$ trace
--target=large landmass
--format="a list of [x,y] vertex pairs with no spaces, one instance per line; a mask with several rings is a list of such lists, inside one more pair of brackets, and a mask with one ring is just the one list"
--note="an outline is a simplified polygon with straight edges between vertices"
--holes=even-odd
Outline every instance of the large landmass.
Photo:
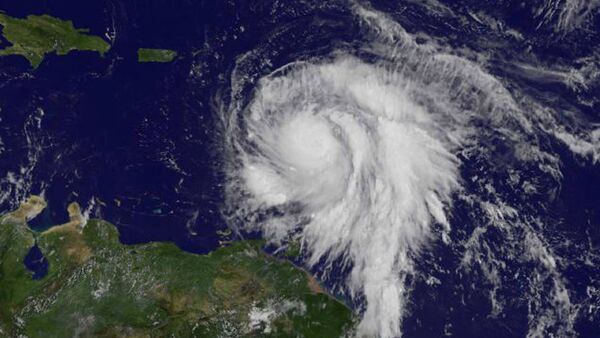
[[[110,44],[100,37],[89,35],[89,29],[75,28],[71,21],[66,21],[47,15],[36,16],[32,15],[22,19],[9,16],[0,11],[0,23],[2,27],[2,36],[12,45],[0,50],[0,56],[13,55],[20,55],[26,58],[34,69],[40,65],[46,54],[55,52],[59,55],[65,55],[74,50],[93,51],[103,55],[111,48]],[[176,51],[165,49],[138,48],[138,62],[172,62],[177,55]]]
[[20,55],[26,58],[30,63],[33,68],[37,68],[43,60],[45,55],[55,51],[58,55],[65,55],[74,50],[93,51],[97,52],[103,55],[110,49],[110,44],[100,37],[87,34],[89,30],[75,28],[72,22],[62,20],[46,15],[37,16],[31,15],[23,19],[11,17],[1,12],[0,13],[0,23],[3,27],[2,34],[6,40],[13,45],[0,50],[0,56],[5,55]]
[[[47,206],[41,198],[33,197],[17,210],[0,218],[0,336],[5,337],[280,337],[338,337],[346,335],[353,324],[353,315],[349,308],[323,291],[308,274],[287,261],[278,259],[263,252],[260,241],[238,241],[204,256],[185,252],[170,243],[152,243],[136,245],[122,245],[115,226],[102,220],[84,220],[76,202],[69,206],[70,222],[39,233],[28,228],[27,222]],[[24,264],[24,258],[36,243],[48,262],[47,274],[37,280]]]

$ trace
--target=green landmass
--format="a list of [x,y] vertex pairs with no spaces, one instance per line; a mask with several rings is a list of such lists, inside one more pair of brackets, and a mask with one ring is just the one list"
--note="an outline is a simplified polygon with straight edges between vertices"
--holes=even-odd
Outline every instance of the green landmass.
[[285,251],[285,256],[289,258],[295,258],[300,256],[302,250],[301,245],[301,243],[297,240],[292,240],[288,245]]
[[[71,204],[68,209],[70,221],[40,233],[34,232],[26,224],[46,207],[45,201],[38,197],[32,197],[16,211],[0,217],[0,337],[7,337],[308,337],[339,337],[348,334],[354,322],[351,310],[342,303],[325,293],[307,273],[284,260],[280,260],[262,252],[262,241],[238,241],[205,255],[188,254],[170,243],[155,243],[127,245],[120,243],[117,228],[102,220],[85,221],[77,204]],[[49,262],[48,274],[40,280],[32,280],[33,273],[24,266],[23,259],[35,242]]]
[[37,16],[31,15],[23,19],[11,17],[1,12],[0,13],[0,23],[3,27],[1,35],[13,45],[0,50],[0,56],[9,55],[20,55],[26,58],[30,63],[33,68],[37,68],[43,60],[44,56],[49,53],[55,52],[59,55],[65,55],[74,50],[95,51],[103,55],[110,49],[110,45],[100,37],[86,34],[90,31],[87,29],[78,29],[74,27],[72,21],[65,21],[46,15]]
[[171,50],[163,49],[157,49],[140,48],[138,51],[138,62],[172,62],[177,55],[177,52]]

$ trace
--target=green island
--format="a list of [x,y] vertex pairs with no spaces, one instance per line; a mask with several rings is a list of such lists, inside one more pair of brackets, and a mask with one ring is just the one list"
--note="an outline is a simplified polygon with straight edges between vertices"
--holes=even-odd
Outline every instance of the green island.
[[163,49],[159,49],[140,48],[138,51],[138,62],[169,62],[173,61],[176,56],[177,56],[177,52],[171,50]]
[[[170,243],[154,243],[127,245],[120,243],[117,229],[109,223],[98,219],[86,221],[77,202],[68,206],[69,221],[42,232],[33,231],[26,224],[46,207],[44,199],[33,196],[18,209],[0,217],[0,337],[310,337],[341,337],[352,334],[355,318],[351,310],[342,303],[324,292],[306,272],[287,261],[262,252],[262,241],[237,241],[205,255],[187,253]],[[33,273],[25,267],[23,259],[36,243],[48,262],[48,274],[33,280]]]
[[86,34],[90,30],[75,28],[72,21],[66,21],[47,15],[36,16],[32,15],[22,19],[9,16],[0,11],[0,25],[3,25],[2,35],[12,45],[0,50],[0,56],[11,55],[20,55],[26,58],[30,63],[33,68],[37,68],[43,60],[45,55],[55,51],[58,55],[65,55],[74,50],[95,51],[103,55],[111,48],[110,44],[100,37]]

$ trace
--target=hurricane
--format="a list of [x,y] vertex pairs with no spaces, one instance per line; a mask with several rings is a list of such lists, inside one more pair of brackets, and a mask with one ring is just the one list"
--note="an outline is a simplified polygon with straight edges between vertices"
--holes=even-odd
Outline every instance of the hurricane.
[[343,256],[353,267],[349,283],[352,291],[364,293],[368,304],[362,330],[375,333],[380,326],[384,337],[396,335],[404,291],[400,275],[410,269],[409,252],[417,249],[428,234],[431,221],[447,225],[444,208],[452,191],[458,187],[457,161],[450,151],[452,145],[444,136],[433,116],[422,107],[412,102],[390,71],[349,58],[340,57],[331,64],[298,68],[279,78],[276,74],[262,83],[260,91],[250,108],[247,128],[249,145],[254,151],[244,155],[241,177],[258,206],[275,207],[295,203],[301,210],[294,218],[270,220],[261,226],[269,239],[281,240],[296,227],[298,221],[305,219],[302,234],[304,243],[311,253],[310,264],[314,264],[324,257],[333,260]]
[[[325,56],[299,58],[258,77],[256,81],[246,73],[245,59],[260,57],[258,52],[239,59],[232,77],[231,95],[220,108],[227,158],[227,201],[230,223],[239,232],[259,232],[272,244],[283,247],[293,239],[301,242],[307,268],[319,271],[325,280],[332,269],[348,271],[343,289],[360,305],[360,322],[356,333],[358,337],[398,337],[402,335],[402,320],[407,316],[411,285],[409,279],[416,274],[415,261],[432,242],[451,244],[453,227],[452,212],[457,201],[479,209],[489,223],[499,228],[512,240],[519,236],[529,244],[514,249],[540,263],[541,285],[545,279],[554,281],[550,290],[560,298],[550,312],[544,312],[530,321],[530,336],[560,327],[555,332],[568,333],[575,308],[563,294],[564,285],[550,262],[552,254],[519,213],[521,205],[504,200],[499,185],[482,173],[474,174],[464,163],[480,161],[477,169],[493,164],[496,169],[514,173],[534,163],[540,179],[558,180],[560,176],[557,159],[542,147],[539,134],[548,135],[563,132],[556,116],[526,95],[512,93],[505,84],[472,59],[434,41],[422,42],[385,14],[354,3],[352,11],[361,28],[363,39],[358,47],[341,46]],[[490,281],[500,289],[502,282],[495,276],[499,260],[480,237],[485,236],[476,230],[472,238],[464,240],[463,270],[469,273],[471,261],[478,261]],[[473,192],[465,187],[481,179],[481,191]],[[531,286],[530,293],[533,298],[540,297],[541,289]],[[535,194],[535,184],[530,184],[526,194]],[[499,296],[494,306],[502,307]],[[532,301],[532,312],[536,311],[536,302]]]

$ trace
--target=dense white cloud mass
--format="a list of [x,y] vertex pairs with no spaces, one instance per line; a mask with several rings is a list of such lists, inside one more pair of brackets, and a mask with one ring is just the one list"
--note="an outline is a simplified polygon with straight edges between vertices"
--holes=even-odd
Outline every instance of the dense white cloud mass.
[[[343,256],[353,264],[349,286],[357,293],[363,293],[368,303],[361,328],[362,332],[378,332],[385,337],[398,335],[404,289],[401,279],[403,274],[411,268],[407,252],[417,249],[428,234],[432,220],[447,225],[443,204],[449,202],[450,193],[458,186],[457,161],[437,134],[442,132],[426,109],[412,102],[400,83],[384,68],[368,65],[352,57],[341,57],[329,64],[300,66],[264,79],[248,111],[250,118],[246,121],[247,139],[254,151],[242,156],[242,177],[257,206],[280,206],[291,202],[299,204],[307,221],[302,230],[303,239],[311,254],[310,263],[314,264],[324,257],[332,261]],[[278,219],[261,225],[269,238],[282,239],[296,228],[297,222]]]
[[[449,214],[454,196],[464,193],[461,182],[478,178],[460,178],[458,154],[487,158],[492,151],[480,143],[480,139],[497,140],[495,145],[513,149],[514,161],[537,162],[541,170],[557,177],[556,161],[535,144],[535,123],[556,124],[545,111],[532,109],[527,118],[505,86],[475,63],[454,55],[434,43],[420,45],[396,23],[380,13],[356,6],[355,15],[363,24],[370,43],[362,47],[361,53],[376,57],[364,58],[340,49],[328,58],[290,63],[259,80],[250,100],[241,99],[241,82],[248,81],[243,66],[248,55],[241,57],[232,77],[232,102],[222,113],[229,152],[228,204],[235,212],[233,224],[248,230],[258,230],[273,243],[280,244],[292,237],[301,238],[308,265],[342,266],[350,270],[346,285],[352,297],[363,297],[365,306],[358,332],[358,336],[401,337],[401,322],[406,313],[406,301],[409,291],[405,278],[414,273],[413,259],[432,237],[447,242],[450,229]],[[483,209],[509,213],[500,197],[492,204],[464,194],[464,200],[481,203]],[[549,327],[545,321],[531,320],[532,331]],[[557,312],[569,313],[572,305],[566,302]],[[502,226],[500,217],[494,220],[490,215],[490,222]],[[487,191],[494,196],[493,186],[487,182]],[[528,225],[519,225],[525,233],[529,234]],[[557,291],[562,286],[556,278]]]
[[[266,237],[279,243],[291,234],[299,231],[311,265],[324,260],[330,264],[342,261],[352,268],[347,285],[354,296],[364,296],[366,306],[358,334],[392,337],[399,336],[406,294],[405,276],[412,271],[411,257],[430,236],[433,221],[449,229],[445,208],[451,206],[451,194],[459,188],[458,161],[454,154],[467,130],[459,121],[468,119],[472,106],[450,104],[456,95],[473,95],[466,104],[477,106],[479,97],[468,93],[474,81],[495,88],[480,71],[461,59],[419,51],[411,40],[406,40],[407,52],[424,54],[417,64],[427,72],[443,71],[436,77],[470,75],[454,86],[428,78],[397,68],[411,65],[396,63],[371,64],[342,52],[330,61],[291,64],[262,79],[250,104],[241,112],[240,121],[231,125],[230,135],[245,135],[234,142],[239,163],[234,175],[245,198],[243,211],[273,208],[296,210],[279,217],[267,217],[247,224],[261,230]],[[377,26],[385,39],[389,33],[393,39],[403,36],[399,28],[370,12],[362,11],[365,20],[382,20]],[[394,58],[404,57],[390,50],[380,50]],[[485,102],[492,107],[497,102]]]

